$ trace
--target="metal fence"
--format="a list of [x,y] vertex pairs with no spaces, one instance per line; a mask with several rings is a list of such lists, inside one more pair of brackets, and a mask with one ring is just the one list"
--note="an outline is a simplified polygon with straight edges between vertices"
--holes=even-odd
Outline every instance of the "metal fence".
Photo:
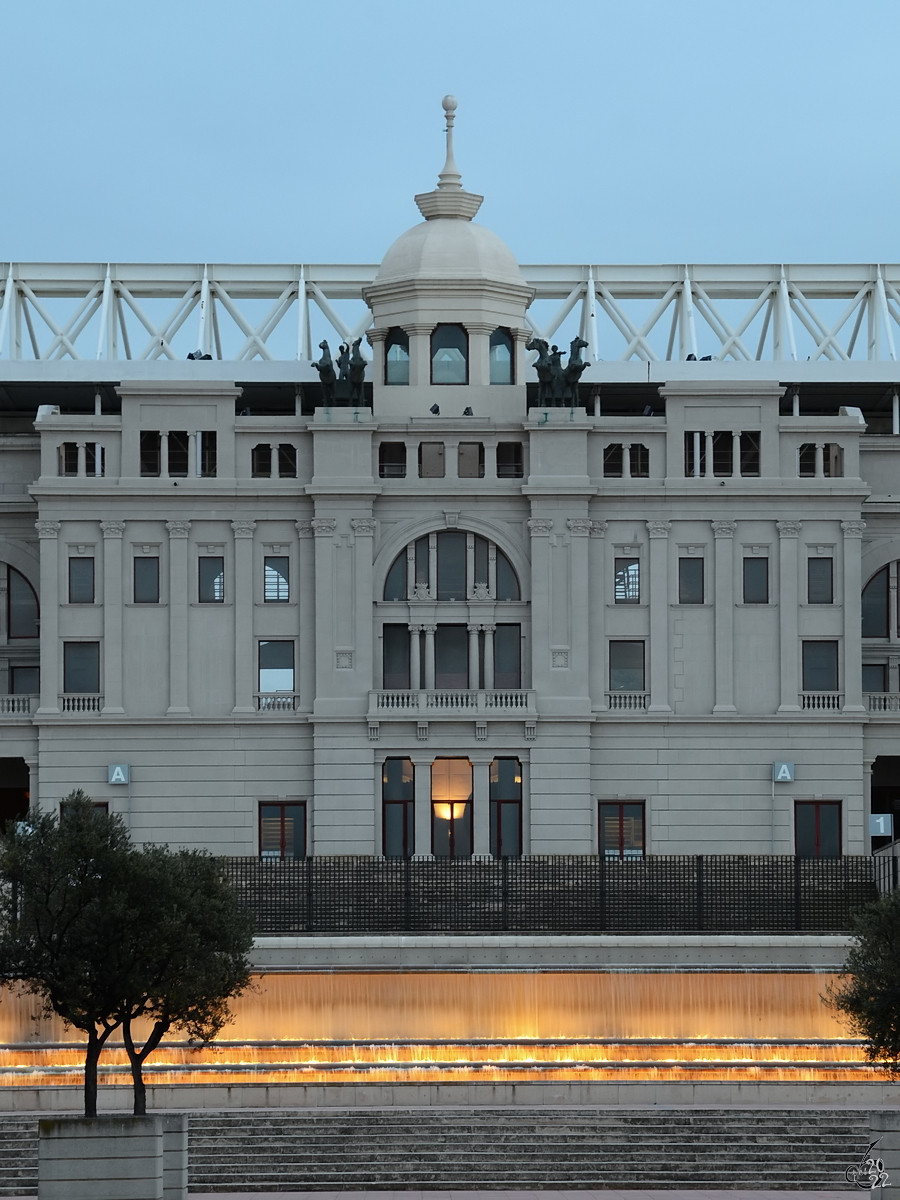
[[322,933],[447,933],[752,932],[847,932],[853,911],[897,884],[897,859],[853,855],[835,859],[729,855],[653,856],[625,861],[574,855],[458,860],[424,858],[396,859],[362,856],[326,856],[295,860],[269,860],[252,857],[223,859],[226,871],[241,899],[255,915],[259,934]]

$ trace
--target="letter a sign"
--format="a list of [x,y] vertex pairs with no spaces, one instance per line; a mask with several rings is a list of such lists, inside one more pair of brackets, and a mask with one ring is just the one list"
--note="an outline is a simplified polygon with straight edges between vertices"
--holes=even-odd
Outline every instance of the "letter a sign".
[[773,782],[794,782],[794,763],[788,762],[775,762],[773,765]]
[[127,764],[113,764],[108,766],[108,784],[128,784],[130,781],[130,766]]

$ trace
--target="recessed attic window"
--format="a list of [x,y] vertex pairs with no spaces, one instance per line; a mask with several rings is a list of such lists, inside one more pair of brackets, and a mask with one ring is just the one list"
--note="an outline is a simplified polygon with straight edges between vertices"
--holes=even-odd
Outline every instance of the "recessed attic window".
[[456,324],[443,324],[437,326],[431,336],[431,381],[433,385],[464,385],[468,383],[468,337],[464,327]]

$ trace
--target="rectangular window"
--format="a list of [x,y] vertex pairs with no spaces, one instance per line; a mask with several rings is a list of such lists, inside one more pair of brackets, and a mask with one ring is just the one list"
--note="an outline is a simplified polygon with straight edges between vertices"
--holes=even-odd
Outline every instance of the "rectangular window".
[[[109,816],[109,803],[103,801],[97,802],[95,801],[90,804],[91,809],[102,815]],[[59,819],[60,825],[70,816],[72,805],[64,801],[60,801]]]
[[630,473],[632,478],[649,478],[649,449],[645,445],[632,443],[630,447],[629,454],[629,459]]
[[815,444],[810,443],[800,444],[798,452],[798,476],[802,478],[815,478],[816,452]]
[[767,557],[743,557],[743,603],[748,604],[769,604],[769,566]]
[[198,475],[205,478],[216,477],[217,471],[217,435],[215,431],[202,431],[197,433]]
[[259,690],[261,694],[294,693],[294,641],[260,641],[258,645],[259,679]]
[[404,442],[382,442],[379,446],[379,478],[405,478],[407,466],[407,448]]
[[288,602],[290,598],[289,571],[290,561],[288,556],[264,556],[264,602]]
[[259,837],[260,857],[264,859],[301,859],[306,857],[306,804],[302,802],[262,802],[259,806]]
[[862,668],[862,688],[863,692],[880,693],[887,691],[887,663],[863,663]]
[[168,448],[168,477],[187,477],[189,473],[189,440],[187,431],[170,431],[167,436]]
[[494,858],[517,857],[522,854],[522,766],[518,758],[496,758],[490,763],[489,784],[490,822],[490,853]]
[[795,852],[798,857],[811,858],[833,858],[841,856],[841,801],[797,801],[794,806],[795,818]]
[[224,603],[224,556],[200,556],[198,560],[199,570],[199,585],[198,598],[200,603]]
[[160,561],[158,557],[152,556],[145,557],[135,557],[133,561],[134,583],[134,604],[158,604],[160,599]]
[[93,604],[95,600],[95,584],[94,557],[70,557],[68,561],[68,591],[70,604]]
[[644,641],[610,641],[609,646],[609,691],[631,691],[640,692],[645,691]]
[[15,695],[38,695],[40,690],[39,681],[39,668],[35,666],[10,666],[10,694]]
[[145,477],[159,477],[161,468],[161,457],[160,453],[161,437],[160,433],[155,431],[141,431],[140,436],[140,476]]
[[497,477],[502,479],[523,478],[524,473],[523,452],[523,445],[519,442],[498,442],[496,451]]
[[385,857],[402,858],[411,857],[415,851],[415,771],[413,763],[407,758],[387,758],[383,764],[382,779],[383,814],[383,838],[382,849]]
[[619,443],[607,445],[603,451],[603,476],[606,478],[620,478],[623,474],[623,445]]
[[68,694],[100,694],[100,642],[65,642],[63,648],[63,691]]
[[383,663],[383,688],[388,689],[407,689],[411,687],[418,689],[420,685],[420,680],[410,682],[410,636],[419,637],[419,633],[411,634],[406,624],[385,624],[382,629]]
[[457,474],[459,478],[483,478],[485,469],[484,447],[482,443],[475,443],[459,442],[458,447],[458,467]]
[[251,449],[251,474],[253,478],[267,478],[271,477],[272,459],[271,445],[262,442]]
[[495,627],[494,638],[494,687],[498,689],[509,688],[518,690],[521,686],[521,626],[517,624],[499,624]]
[[742,432],[740,436],[740,474],[745,477],[758,477],[760,473],[760,434],[755,432]]
[[833,559],[829,557],[809,558],[807,562],[808,593],[807,598],[809,604],[832,604],[834,600],[833,583]]
[[834,641],[803,641],[802,646],[802,666],[803,690],[811,692],[838,691],[838,643]]
[[615,573],[614,596],[615,604],[636,604],[640,602],[640,563],[638,558],[616,557],[615,562]]
[[630,802],[622,803],[600,802],[599,807],[599,853],[606,859],[643,858],[645,842],[644,831],[644,802]]
[[837,443],[827,443],[824,448],[823,461],[824,473],[826,477],[835,478],[843,477],[844,473],[843,448]]
[[472,828],[473,778],[471,762],[465,758],[439,758],[432,763],[431,774],[432,828],[432,852],[436,857],[459,858],[471,857],[472,851]]
[[679,586],[679,604],[704,604],[704,561],[702,556],[679,558],[678,582]]
[[703,477],[706,472],[706,436],[704,431],[686,431],[684,435],[684,472],[686,477]]
[[461,532],[448,530],[440,533],[437,539],[437,600],[442,601],[464,601],[466,597],[467,555],[467,535]]
[[88,476],[101,477],[105,474],[105,450],[103,446],[98,443],[87,443],[86,448],[86,473]]
[[718,477],[730,477],[733,473],[733,439],[731,431],[714,431],[713,436],[713,474]]
[[63,476],[77,476],[78,466],[78,452],[76,443],[67,442],[59,445],[59,474]]
[[444,478],[445,473],[444,462],[444,444],[440,442],[421,442],[418,449],[419,473],[419,478]]
[[468,632],[465,625],[438,625],[435,634],[435,687],[439,689],[465,689],[469,687],[468,668]]
[[279,477],[284,478],[297,478],[297,450],[294,445],[281,443],[278,447],[278,467]]

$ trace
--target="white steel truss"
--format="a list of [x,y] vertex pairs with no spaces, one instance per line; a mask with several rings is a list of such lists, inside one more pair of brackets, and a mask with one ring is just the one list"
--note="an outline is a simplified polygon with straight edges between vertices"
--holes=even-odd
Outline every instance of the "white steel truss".
[[[682,361],[691,357],[766,362],[809,360],[896,362],[896,327],[900,327],[900,265],[524,265],[523,273],[536,292],[527,320],[536,335],[547,340],[574,330],[589,343],[593,361]],[[377,265],[67,264],[4,263],[0,265],[0,359],[23,361],[185,359],[187,348],[223,361],[309,361],[314,355],[313,322],[344,342],[364,335],[372,317],[362,300],[362,289],[375,278]]]

